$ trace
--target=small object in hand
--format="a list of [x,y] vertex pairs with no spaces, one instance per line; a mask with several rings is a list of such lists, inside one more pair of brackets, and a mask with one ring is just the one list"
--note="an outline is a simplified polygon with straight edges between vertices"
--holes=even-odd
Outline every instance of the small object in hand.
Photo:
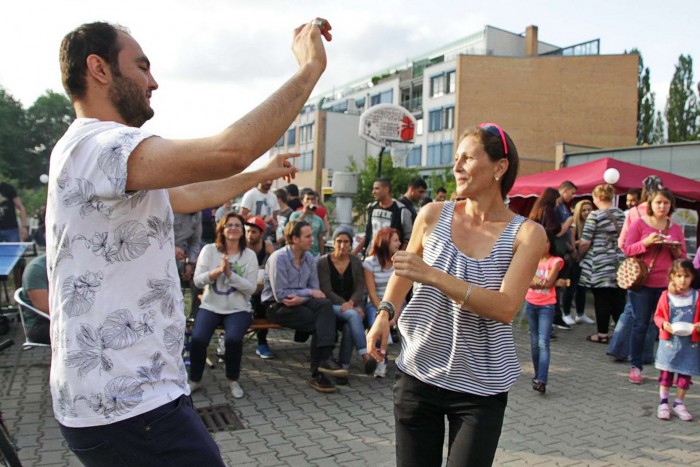
[[313,25],[321,27],[323,25],[324,21],[323,20],[315,19],[317,20],[313,20],[312,23]]
[[671,324],[671,327],[675,336],[687,336],[691,335],[694,329],[694,324],[687,322],[676,322]]

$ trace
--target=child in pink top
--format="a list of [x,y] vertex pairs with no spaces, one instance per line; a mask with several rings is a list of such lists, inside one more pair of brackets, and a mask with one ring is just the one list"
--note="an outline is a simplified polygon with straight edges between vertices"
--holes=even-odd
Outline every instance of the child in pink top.
[[532,280],[525,298],[526,302],[525,307],[530,328],[531,354],[536,377],[532,381],[533,390],[545,394],[550,358],[550,341],[556,298],[555,286],[558,274],[564,264],[564,259],[554,256],[553,234],[547,233],[548,239],[542,256],[539,262],[535,276]]

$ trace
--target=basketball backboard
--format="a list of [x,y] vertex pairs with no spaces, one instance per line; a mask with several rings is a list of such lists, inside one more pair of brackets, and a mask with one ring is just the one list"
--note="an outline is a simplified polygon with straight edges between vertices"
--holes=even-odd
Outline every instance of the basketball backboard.
[[408,144],[413,142],[416,125],[415,117],[405,108],[401,106],[392,104],[378,104],[371,107],[360,115],[359,136],[368,141],[381,147],[390,147],[396,144]]

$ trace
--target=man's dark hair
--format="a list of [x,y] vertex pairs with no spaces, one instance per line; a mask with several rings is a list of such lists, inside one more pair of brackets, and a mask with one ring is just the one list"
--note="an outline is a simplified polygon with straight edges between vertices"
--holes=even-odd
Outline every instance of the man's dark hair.
[[437,188],[436,193],[445,193],[445,194],[447,193],[446,188],[442,187],[438,187],[440,188]]
[[638,198],[636,199],[641,199],[641,189],[638,189],[634,188],[627,191],[626,195],[634,195]]
[[286,204],[287,203],[287,199],[288,193],[285,189],[281,188],[279,188],[274,192],[278,199],[285,203]]
[[419,177],[410,181],[409,186],[415,190],[422,188],[426,190],[427,190],[427,184],[424,179],[423,179]]
[[308,192],[313,191],[313,189],[306,187],[305,187],[300,190],[299,197],[303,199],[303,198]]
[[295,197],[299,197],[299,190],[296,184],[288,184],[285,188],[288,195]]
[[379,183],[383,186],[386,187],[391,188],[391,183],[390,179],[384,178],[379,178],[381,179],[376,179],[375,182]]
[[118,40],[118,33],[123,32],[128,34],[128,30],[124,27],[103,22],[85,23],[67,34],[62,41],[60,49],[60,63],[63,85],[66,92],[72,100],[85,97],[87,86],[86,76],[87,72],[87,57],[94,54],[99,56],[107,62],[113,75],[120,76],[118,57],[121,47]]
[[284,230],[284,237],[288,244],[292,244],[292,238],[295,237],[299,238],[301,235],[301,231],[303,227],[310,226],[308,222],[301,220],[299,221],[291,221],[286,224]]
[[578,189],[576,185],[572,182],[568,180],[566,180],[561,183],[559,187],[559,190],[566,189],[571,189],[576,190]]

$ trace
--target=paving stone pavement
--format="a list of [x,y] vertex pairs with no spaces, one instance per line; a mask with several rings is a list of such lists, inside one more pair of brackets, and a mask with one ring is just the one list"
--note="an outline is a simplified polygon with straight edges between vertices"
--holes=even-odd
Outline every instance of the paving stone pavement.
[[[529,338],[525,321],[516,318],[515,336],[523,373],[510,394],[504,427],[494,465],[512,466],[531,465],[549,466],[700,465],[700,422],[660,421],[655,416],[657,400],[656,370],[648,367],[645,384],[634,386],[627,382],[628,364],[611,362],[605,354],[605,346],[587,342],[584,337],[596,328],[591,325],[575,325],[571,331],[557,331],[558,339],[552,342],[552,362],[546,396],[531,390],[532,367],[529,355]],[[319,394],[307,386],[308,344],[293,343],[291,331],[272,331],[268,338],[277,358],[264,361],[255,355],[255,339],[248,341],[244,349],[241,383],[246,393],[242,399],[233,399],[228,392],[222,363],[204,372],[204,390],[193,395],[195,406],[201,407],[213,404],[231,404],[246,429],[213,434],[228,466],[389,466],[395,464],[391,386],[395,370],[392,364],[385,380],[364,376],[357,361],[353,361],[349,385],[340,387],[336,394]],[[20,456],[25,466],[76,466],[80,464],[65,446],[52,413],[48,382],[49,350],[40,348],[24,351],[12,390],[6,395],[10,373],[21,346],[17,345],[0,355],[0,405],[10,428],[21,446]],[[700,395],[691,388],[686,406],[700,418]],[[9,335],[21,343],[21,330],[14,328]],[[396,357],[397,345],[390,347],[391,361]]]

